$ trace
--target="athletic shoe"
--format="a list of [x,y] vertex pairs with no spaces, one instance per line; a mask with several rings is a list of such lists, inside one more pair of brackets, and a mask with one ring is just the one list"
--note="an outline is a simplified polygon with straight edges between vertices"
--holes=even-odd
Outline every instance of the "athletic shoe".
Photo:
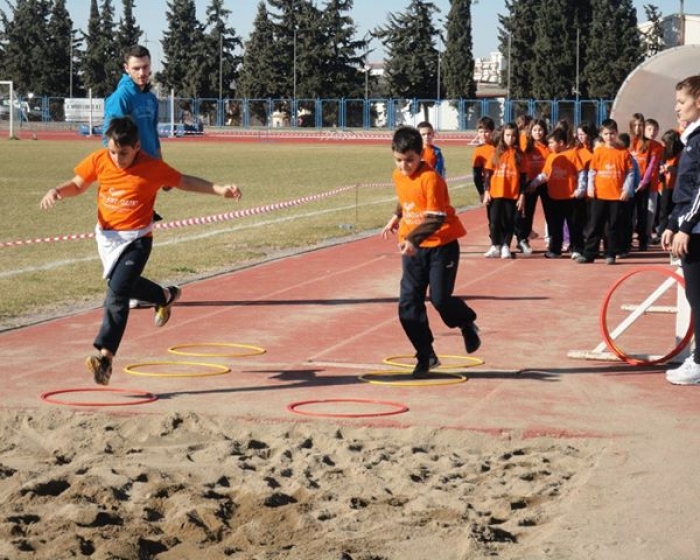
[[583,255],[580,255],[579,257],[575,259],[577,263],[582,264],[593,263],[594,259],[587,257]]
[[617,255],[617,258],[624,259],[629,258],[630,256],[630,252],[628,251],[623,251]]
[[550,259],[558,259],[562,258],[562,255],[558,253],[552,252],[554,251],[547,251],[544,255],[545,258]]
[[108,385],[112,374],[112,360],[104,355],[101,354],[97,355],[93,355],[88,357],[85,362],[87,368],[93,375],[95,382],[100,385]]
[[511,252],[509,246],[505,245],[504,244],[501,248],[500,253],[500,258],[503,259],[511,259],[512,257]]
[[165,305],[157,305],[155,309],[154,320],[155,327],[162,327],[167,323],[170,317],[172,305],[180,298],[182,291],[178,286],[170,286],[166,288],[169,292],[170,296]]
[[526,239],[524,239],[518,242],[518,246],[521,251],[524,255],[531,255],[533,251],[529,243]]
[[605,260],[607,265],[612,265],[616,264],[616,257],[614,256],[607,256]]
[[466,352],[470,354],[474,352],[479,348],[481,344],[481,340],[479,336],[479,329],[476,324],[472,322],[466,325],[461,328],[461,332],[464,340]]
[[484,255],[484,257],[489,258],[496,258],[500,257],[500,252],[499,248],[494,245],[492,245],[489,249]]
[[576,260],[581,257],[582,257],[582,254],[580,252],[575,251],[571,254],[571,258],[572,260]]
[[700,364],[696,364],[692,355],[686,359],[680,367],[666,371],[666,380],[671,383],[677,385],[689,385],[700,384]]
[[440,364],[439,358],[433,353],[427,358],[418,358],[416,365],[412,373],[412,377],[415,379],[425,379],[429,377],[430,370],[439,366]]

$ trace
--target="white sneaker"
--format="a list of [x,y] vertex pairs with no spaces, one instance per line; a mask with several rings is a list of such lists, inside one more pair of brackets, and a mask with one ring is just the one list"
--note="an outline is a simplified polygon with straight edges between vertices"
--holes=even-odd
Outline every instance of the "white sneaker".
[[526,255],[531,255],[533,251],[528,241],[524,239],[518,242],[518,246],[523,254]]
[[130,299],[129,302],[129,308],[131,309],[135,309],[155,307],[157,305],[156,304],[149,302],[143,301],[136,299]]
[[484,252],[484,257],[489,258],[497,258],[499,257],[501,253],[499,249],[499,248],[494,245],[493,244],[485,254]]
[[686,359],[680,367],[666,371],[666,380],[671,383],[677,385],[689,385],[700,384],[700,364],[696,364],[692,355]]
[[576,251],[573,251],[575,252],[571,253],[571,259],[573,260],[577,260],[578,258],[582,256],[582,254]]
[[500,253],[500,258],[503,259],[511,259],[511,252],[509,246],[505,245],[504,244],[501,248]]

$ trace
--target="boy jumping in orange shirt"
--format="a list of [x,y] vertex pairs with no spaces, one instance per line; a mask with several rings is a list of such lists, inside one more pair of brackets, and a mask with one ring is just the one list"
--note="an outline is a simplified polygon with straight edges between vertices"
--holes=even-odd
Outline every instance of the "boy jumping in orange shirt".
[[96,239],[107,285],[102,325],[93,344],[98,353],[87,358],[86,365],[97,384],[108,385],[111,376],[113,359],[119,347],[125,331],[129,314],[129,299],[134,298],[155,304],[155,325],[160,328],[169,321],[172,306],[182,293],[178,286],[163,287],[142,276],[152,249],[153,211],[156,197],[162,185],[172,185],[183,190],[205,194],[213,194],[237,200],[242,196],[236,185],[219,185],[197,177],[182,174],[159,159],[154,158],[141,151],[137,125],[128,117],[112,119],[105,133],[109,146],[92,153],[76,166],[74,178],[48,191],[41,200],[40,207],[45,210],[53,207],[59,200],[83,194],[93,182],[98,182]]
[[433,348],[434,338],[429,325],[425,301],[427,292],[430,287],[430,301],[448,327],[461,329],[467,353],[475,352],[481,343],[475,323],[476,313],[461,299],[453,295],[460,256],[459,238],[465,235],[466,231],[451,205],[446,183],[434,169],[421,160],[423,142],[419,131],[411,127],[401,127],[393,134],[392,149],[396,167],[392,177],[395,184],[398,201],[397,209],[382,231],[384,239],[398,231],[400,253],[402,257],[402,273],[399,301],[399,316],[402,327],[416,351],[417,363],[412,375],[416,378],[426,378],[430,369],[440,364]]

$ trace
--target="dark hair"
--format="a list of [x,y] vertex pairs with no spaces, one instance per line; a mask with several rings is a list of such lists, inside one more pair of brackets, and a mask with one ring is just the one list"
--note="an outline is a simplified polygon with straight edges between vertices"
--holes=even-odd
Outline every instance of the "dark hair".
[[700,75],[694,75],[688,77],[681,81],[676,85],[676,91],[686,90],[691,97],[695,99],[700,98]]
[[576,136],[575,143],[576,147],[580,148],[584,148],[591,149],[594,141],[598,134],[598,132],[595,127],[591,122],[587,121],[581,121],[578,125],[577,129],[582,130],[586,135],[588,140],[588,144],[584,145]]
[[118,117],[111,120],[107,129],[105,132],[105,138],[108,140],[113,140],[118,147],[135,147],[139,140],[138,127],[130,117]]
[[602,120],[601,126],[601,130],[604,129],[612,130],[616,132],[618,131],[618,127],[617,123],[614,119],[610,118],[609,118]]
[[618,135],[618,140],[621,145],[626,148],[629,148],[631,144],[631,138],[629,133],[623,132]]
[[683,144],[680,138],[680,135],[678,131],[674,129],[669,129],[661,136],[661,141],[664,146],[664,159],[667,160],[671,159],[678,155],[683,149]]
[[567,133],[567,131],[562,128],[554,128],[547,136],[547,140],[553,140],[558,143],[563,143],[567,146],[569,143],[569,136]]
[[420,155],[423,150],[423,139],[418,129],[410,126],[400,126],[395,132],[392,139],[392,151],[398,153],[405,154],[412,151]]
[[418,129],[425,128],[429,128],[432,130],[434,130],[434,128],[430,122],[428,121],[422,121],[415,127]]
[[512,130],[515,134],[515,141],[513,147],[515,150],[515,155],[516,163],[519,168],[521,161],[521,150],[519,149],[518,138],[518,125],[514,122],[509,122],[502,126],[496,140],[496,149],[493,155],[492,162],[496,168],[501,157],[509,148],[509,147],[505,145],[504,138],[504,132],[507,130]]
[[482,128],[488,131],[493,132],[495,129],[495,121],[491,117],[487,116],[483,116],[478,119],[476,125],[477,129]]
[[149,50],[145,47],[141,45],[132,45],[124,50],[123,57],[125,63],[128,63],[129,58],[139,58],[148,57],[150,60],[151,56]]

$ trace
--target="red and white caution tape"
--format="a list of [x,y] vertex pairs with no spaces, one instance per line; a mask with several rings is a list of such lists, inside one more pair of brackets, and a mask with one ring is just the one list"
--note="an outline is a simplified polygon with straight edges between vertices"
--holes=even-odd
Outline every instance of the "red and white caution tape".
[[[289,208],[316,201],[333,196],[355,189],[359,186],[365,188],[390,187],[393,183],[366,183],[359,185],[345,186],[314,195],[310,195],[291,200],[259,206],[247,209],[200,217],[156,223],[154,229],[173,229],[215,223],[258,215]],[[95,234],[90,233],[73,234],[4,242],[0,242],[0,248],[23,246],[64,241],[81,240],[94,238]],[[449,182],[464,180],[467,176],[452,178]]]

